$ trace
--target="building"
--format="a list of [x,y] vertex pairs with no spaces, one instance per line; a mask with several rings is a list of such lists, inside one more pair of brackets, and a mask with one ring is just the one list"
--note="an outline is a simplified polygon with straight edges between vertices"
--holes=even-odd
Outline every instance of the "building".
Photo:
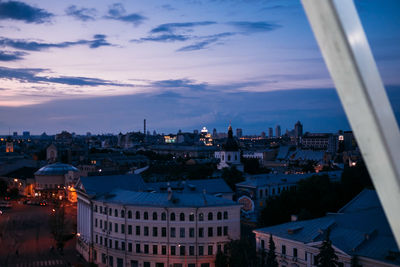
[[276,248],[277,259],[280,266],[295,266],[308,267],[315,266],[315,256],[319,254],[319,249],[328,231],[330,232],[330,239],[336,255],[338,256],[339,266],[350,267],[352,257],[357,255],[360,266],[367,267],[392,267],[400,265],[400,252],[381,206],[377,195],[374,190],[364,190],[351,201],[336,213],[332,213],[317,219],[302,221],[296,221],[255,230],[257,249],[268,251],[268,244],[270,235],[272,235]]
[[269,127],[268,130],[268,137],[271,138],[273,137],[273,128]]
[[243,132],[241,128],[237,128],[236,130],[236,134],[237,138],[241,138],[243,136]]
[[71,165],[60,163],[55,163],[53,164],[47,165],[41,168],[36,172],[34,173],[35,177],[35,196],[45,198],[57,198],[62,199],[66,197],[72,202],[76,202],[76,195],[74,187],[79,177],[79,170]]
[[295,125],[294,129],[295,133],[295,137],[298,138],[302,137],[303,135],[303,126],[299,120]]
[[23,137],[22,135],[23,139],[27,140],[30,139],[31,135],[30,137],[30,132],[28,131],[23,131]]
[[281,137],[281,129],[280,125],[276,125],[275,130],[275,135],[277,138]]
[[9,140],[6,142],[6,151],[4,152],[9,153],[10,153],[14,152],[14,145],[13,141]]
[[201,193],[182,193],[174,192],[171,188],[165,193],[140,192],[118,188],[118,179],[109,180],[110,185],[103,189],[102,183],[92,183],[90,191],[85,189],[90,177],[81,178],[81,183],[78,192],[78,232],[77,249],[87,261],[92,262],[101,267],[105,266],[164,267],[174,266],[207,267],[213,267],[216,255],[219,250],[223,250],[228,242],[240,238],[240,205],[230,200]]
[[330,146],[329,145],[330,141],[334,141],[331,138],[332,134],[328,133],[306,133],[302,138],[301,143],[302,141],[302,147],[305,149],[322,150],[327,151]]
[[57,161],[57,147],[53,144],[51,144],[48,148],[47,146],[46,153],[46,160],[51,163],[53,163]]
[[240,152],[239,147],[233,136],[233,133],[231,125],[230,125],[228,129],[228,137],[226,143],[223,145],[222,150],[218,151],[215,152],[215,158],[219,160],[219,163],[217,167],[218,169],[229,168],[233,166],[237,167],[237,168],[242,170],[243,169],[243,165],[241,165],[240,158]]

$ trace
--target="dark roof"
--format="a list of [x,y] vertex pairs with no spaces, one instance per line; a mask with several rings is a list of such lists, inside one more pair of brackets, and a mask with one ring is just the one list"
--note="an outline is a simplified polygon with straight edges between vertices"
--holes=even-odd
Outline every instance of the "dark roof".
[[21,179],[34,178],[34,174],[37,169],[36,167],[25,167],[25,166],[18,169],[8,173],[2,176],[7,177],[16,178]]
[[330,227],[330,238],[334,246],[350,255],[356,254],[361,256],[395,264],[400,264],[400,256],[391,262],[387,257],[392,253],[399,253],[399,249],[397,245],[392,232],[380,203],[377,195],[374,190],[364,190],[336,214],[330,214],[321,218],[311,220],[292,222],[287,223],[255,230],[257,232],[271,234],[279,237],[304,243],[305,244],[324,240],[324,232]]
[[239,204],[231,200],[206,194],[198,193],[181,193],[173,192],[171,198],[169,198],[169,193],[161,193],[139,192],[118,189],[113,191],[106,195],[103,195],[96,199],[96,200],[114,203],[119,203],[127,205],[152,206],[163,207],[196,207],[219,206],[238,206]]
[[228,131],[228,137],[226,142],[223,146],[223,150],[226,151],[238,151],[239,149],[239,147],[236,141],[233,136],[233,133],[232,128],[233,127],[229,126]]
[[101,176],[97,176],[81,177],[80,181],[83,186],[86,193],[93,195],[99,195],[103,194],[108,193],[116,189],[122,189],[134,191],[142,191],[146,190],[146,185],[140,175],[130,174],[128,175],[119,175]]
[[193,180],[179,181],[163,182],[147,183],[148,190],[153,190],[157,192],[166,192],[169,185],[173,191],[188,192],[194,192],[201,193],[205,190],[207,194],[211,194],[213,195],[221,193],[233,193],[233,192],[223,179],[219,178],[217,179],[209,179]]
[[63,175],[69,172],[69,171],[78,172],[78,169],[71,165],[62,163],[55,163],[53,164],[47,165],[41,168],[36,172],[33,174],[38,175]]

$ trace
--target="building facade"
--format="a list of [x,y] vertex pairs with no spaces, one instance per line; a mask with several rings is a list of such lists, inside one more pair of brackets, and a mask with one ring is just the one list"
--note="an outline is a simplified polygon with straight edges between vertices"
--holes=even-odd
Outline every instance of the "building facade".
[[102,266],[167,267],[213,267],[216,255],[219,250],[224,250],[228,241],[240,238],[240,206],[229,200],[204,194],[164,193],[137,192],[122,190],[115,190],[109,194],[95,197],[90,196],[83,191],[78,192],[78,236],[77,248],[86,260]]

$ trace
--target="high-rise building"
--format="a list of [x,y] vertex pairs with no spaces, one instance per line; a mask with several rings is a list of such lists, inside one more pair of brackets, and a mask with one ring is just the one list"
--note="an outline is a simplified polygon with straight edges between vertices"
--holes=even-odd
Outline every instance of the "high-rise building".
[[266,138],[266,134],[263,130],[261,133],[261,137],[264,138]]
[[213,130],[213,132],[212,137],[215,138],[217,137],[217,131],[215,127]]
[[295,125],[295,129],[294,127],[295,133],[295,137],[298,138],[302,136],[303,134],[303,126],[299,120]]
[[277,138],[281,137],[281,129],[280,125],[276,125],[275,131],[275,135]]
[[23,138],[25,139],[29,139],[30,137],[30,132],[28,131],[24,131],[23,134]]
[[13,137],[14,139],[18,138],[18,133],[17,132],[13,132]]
[[144,130],[143,132],[146,136],[146,119],[144,119]]
[[237,128],[236,130],[236,134],[237,138],[241,138],[243,134],[243,132],[241,128]]
[[270,127],[268,130],[268,134],[269,138],[272,138],[273,136],[273,128]]

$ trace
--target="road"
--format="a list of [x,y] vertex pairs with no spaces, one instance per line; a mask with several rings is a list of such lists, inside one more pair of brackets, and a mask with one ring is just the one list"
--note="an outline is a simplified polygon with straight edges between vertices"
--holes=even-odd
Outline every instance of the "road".
[[[78,265],[82,260],[76,255],[75,244],[76,240],[73,238],[67,242],[64,249],[64,253],[60,253],[50,247],[56,247],[49,226],[50,219],[53,214],[53,205],[39,206],[25,205],[13,200],[11,209],[3,210],[3,214],[0,217],[0,266],[65,266]],[[72,228],[76,222],[76,205],[66,204],[66,218]]]

